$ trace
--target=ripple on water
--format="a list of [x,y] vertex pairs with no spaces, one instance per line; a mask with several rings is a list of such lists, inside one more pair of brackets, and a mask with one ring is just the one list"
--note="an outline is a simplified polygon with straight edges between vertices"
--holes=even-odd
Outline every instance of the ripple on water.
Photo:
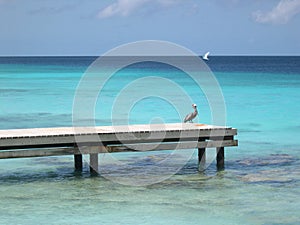
[[296,158],[288,154],[272,154],[270,155],[265,157],[257,158],[250,158],[239,160],[236,162],[238,163],[245,166],[256,166],[275,165],[282,165],[291,163],[297,160]]
[[295,157],[288,154],[272,154],[266,157],[258,158],[250,158],[237,161],[238,165],[239,163],[243,169],[236,173],[244,173],[238,175],[242,181],[250,183],[269,183],[273,184],[284,183],[288,183],[300,180],[300,167],[296,165],[299,164],[299,159]]

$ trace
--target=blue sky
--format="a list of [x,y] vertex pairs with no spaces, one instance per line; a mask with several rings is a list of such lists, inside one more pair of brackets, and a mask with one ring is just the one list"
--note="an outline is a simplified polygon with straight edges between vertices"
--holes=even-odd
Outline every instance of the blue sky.
[[210,51],[212,55],[300,55],[300,0],[0,0],[0,56],[25,55],[100,55],[117,46],[125,43],[142,40],[161,40],[170,41],[184,46],[199,54]]

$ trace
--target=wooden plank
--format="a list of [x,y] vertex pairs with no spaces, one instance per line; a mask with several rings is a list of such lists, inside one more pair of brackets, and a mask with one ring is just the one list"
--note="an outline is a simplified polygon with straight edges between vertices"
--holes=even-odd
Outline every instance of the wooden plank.
[[68,155],[72,155],[76,153],[77,153],[78,149],[72,148],[46,148],[42,149],[32,149],[16,150],[4,151],[0,151],[0,159],[11,158],[18,158],[37,157],[55,156]]
[[[52,135],[48,134],[44,136],[21,136],[17,137],[8,135],[0,137],[0,149],[7,149],[20,148],[23,146],[27,148],[40,147],[64,147],[71,146],[75,144],[86,143],[103,143],[103,145],[111,144],[124,143],[138,143],[161,142],[184,141],[192,140],[196,141],[200,137],[209,138],[221,136],[221,137],[230,135],[232,136],[236,134],[236,129],[223,129],[218,128],[217,130],[193,130],[171,131],[167,130],[147,133],[148,132],[128,133],[109,133],[88,134],[76,135],[76,140],[74,135],[68,134],[62,135],[60,132],[60,135]],[[24,129],[23,132],[27,132]]]
[[15,158],[38,157],[48,156],[71,155],[82,154],[105,153],[119,152],[138,151],[150,151],[167,150],[182,149],[205,148],[224,147],[233,146],[237,146],[237,140],[227,140],[223,141],[206,141],[197,143],[197,142],[168,143],[136,144],[131,144],[124,146],[89,146],[81,147],[80,149],[72,147],[66,148],[52,148],[30,149],[13,150],[5,151],[0,151],[0,159],[9,158]]
[[103,146],[89,146],[81,147],[80,149],[71,147],[69,148],[52,148],[30,149],[13,150],[5,151],[0,151],[0,159],[7,158],[17,158],[34,157],[51,156],[66,155],[81,154],[104,153],[120,152],[135,151],[147,151],[168,150],[181,149],[204,148],[224,147],[233,146],[237,146],[237,140],[225,140],[223,141],[206,141],[197,143],[197,142],[168,143],[136,144],[130,144],[123,146],[109,146],[105,147]]
[[198,142],[189,142],[171,143],[167,143],[137,144],[130,144],[123,146],[109,146],[105,149],[109,152],[115,152],[134,151],[147,151],[166,150],[183,149],[204,148],[209,148],[222,147],[220,146],[226,147],[233,146],[237,146],[238,143],[237,140],[225,140],[223,141],[207,141],[196,143]]
[[67,136],[82,135],[99,134],[138,133],[150,133],[165,131],[200,131],[210,131],[227,130],[232,131],[237,130],[231,127],[227,127],[208,125],[188,123],[173,123],[171,124],[151,124],[143,125],[109,126],[85,127],[68,127],[46,128],[18,129],[0,130],[0,139],[4,138],[8,138],[15,137],[15,138],[22,137],[36,137],[59,136]]

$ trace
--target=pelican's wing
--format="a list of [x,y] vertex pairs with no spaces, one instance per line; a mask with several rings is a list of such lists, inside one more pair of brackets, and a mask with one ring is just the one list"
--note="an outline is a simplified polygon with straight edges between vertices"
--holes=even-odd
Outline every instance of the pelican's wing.
[[190,120],[191,114],[191,113],[187,115],[186,116],[184,120],[184,122],[186,122]]

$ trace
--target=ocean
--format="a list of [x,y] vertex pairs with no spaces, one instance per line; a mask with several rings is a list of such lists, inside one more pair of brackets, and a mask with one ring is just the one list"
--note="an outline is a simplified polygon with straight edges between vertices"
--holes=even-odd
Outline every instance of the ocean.
[[[131,165],[132,171],[106,163],[108,157],[105,153],[99,157],[100,163],[104,161],[103,168],[98,176],[90,176],[88,162],[84,162],[83,173],[74,172],[73,156],[21,159],[0,159],[0,224],[206,224],[249,224],[283,225],[300,224],[300,160],[299,151],[300,119],[299,115],[300,107],[300,57],[252,56],[213,56],[206,62],[219,84],[219,88],[222,92],[226,109],[226,125],[238,129],[239,147],[225,148],[225,171],[217,171],[214,161],[204,172],[198,172],[196,149],[184,150],[191,156],[188,162],[175,174],[162,181],[143,186],[119,184],[115,179],[109,179],[104,175],[111,173],[117,176],[147,178],[148,166],[171,152],[167,151],[130,153],[114,153],[115,158]],[[77,93],[80,82],[88,68],[97,57],[0,57],[0,129],[7,129],[72,126],[74,97]],[[172,84],[176,84],[199,107],[199,115],[194,122],[208,124],[214,123],[210,106],[210,102],[206,95],[184,71],[169,65],[153,62],[141,62],[119,70],[101,87],[93,108],[95,125],[159,123],[177,123],[182,121],[183,114],[192,112],[191,106]],[[136,174],[135,167],[146,169],[140,174]],[[160,82],[169,81],[168,85],[160,86]]]

